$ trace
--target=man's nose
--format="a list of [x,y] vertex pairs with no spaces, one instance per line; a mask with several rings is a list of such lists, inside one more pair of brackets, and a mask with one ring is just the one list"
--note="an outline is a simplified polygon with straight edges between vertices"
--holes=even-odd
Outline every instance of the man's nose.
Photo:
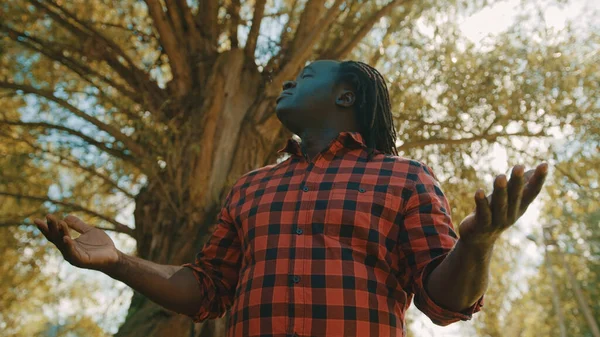
[[294,81],[287,81],[285,82],[284,82],[283,86],[283,90],[285,90],[293,88],[296,86],[296,82]]

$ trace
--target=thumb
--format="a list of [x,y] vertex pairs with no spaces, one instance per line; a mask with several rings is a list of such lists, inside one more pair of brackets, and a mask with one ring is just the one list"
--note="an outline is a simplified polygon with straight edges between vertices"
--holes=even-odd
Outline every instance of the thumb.
[[72,215],[69,215],[64,218],[64,220],[68,225],[71,228],[82,234],[94,228],[86,224],[80,219]]

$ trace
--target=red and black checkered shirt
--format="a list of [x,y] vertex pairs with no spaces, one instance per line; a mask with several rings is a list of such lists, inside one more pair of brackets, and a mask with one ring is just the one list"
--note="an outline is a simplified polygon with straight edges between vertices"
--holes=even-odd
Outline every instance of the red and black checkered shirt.
[[222,316],[231,308],[227,321],[229,336],[404,336],[404,315],[413,297],[416,306],[437,324],[444,325],[460,320],[467,320],[482,306],[482,299],[465,312],[451,312],[435,304],[424,289],[424,278],[452,249],[457,239],[451,220],[449,205],[430,169],[419,162],[376,152],[371,158],[360,133],[343,132],[323,151],[310,162],[305,159],[297,142],[290,140],[284,150],[291,155],[286,161],[253,171],[240,178],[226,198],[215,232],[192,263],[183,265],[192,269],[205,296],[193,320],[197,322]]

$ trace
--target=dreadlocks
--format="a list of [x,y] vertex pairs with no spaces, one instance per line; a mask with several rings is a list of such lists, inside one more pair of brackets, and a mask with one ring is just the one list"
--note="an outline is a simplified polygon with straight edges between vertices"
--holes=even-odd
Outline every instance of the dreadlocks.
[[386,154],[397,155],[397,150],[395,145],[396,137],[396,132],[393,123],[390,100],[387,86],[383,77],[376,69],[364,63],[356,61],[346,61],[341,63],[337,81],[343,81],[353,86],[356,97],[355,109],[357,120],[361,129],[361,133],[366,141],[370,157],[375,149]]

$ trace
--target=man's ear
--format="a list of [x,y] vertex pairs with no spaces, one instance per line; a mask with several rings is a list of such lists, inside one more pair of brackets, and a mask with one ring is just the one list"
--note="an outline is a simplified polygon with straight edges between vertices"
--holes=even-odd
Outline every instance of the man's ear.
[[352,107],[355,101],[355,95],[353,91],[344,89],[340,94],[339,93],[336,99],[336,105],[343,107]]

